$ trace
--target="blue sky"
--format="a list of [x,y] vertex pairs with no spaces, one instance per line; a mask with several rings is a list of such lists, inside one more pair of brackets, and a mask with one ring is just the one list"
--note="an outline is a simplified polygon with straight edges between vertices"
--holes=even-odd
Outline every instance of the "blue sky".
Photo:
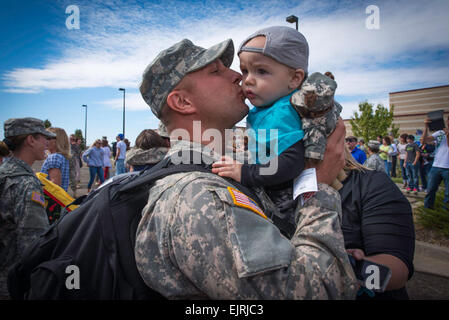
[[[449,24],[446,16],[449,11],[449,1],[336,1],[325,0],[285,1],[117,1],[64,1],[13,0],[1,1],[0,26],[0,123],[11,117],[30,116],[50,120],[54,126],[61,127],[71,134],[77,128],[84,130],[85,109],[80,105],[88,104],[88,142],[106,135],[111,142],[122,129],[122,92],[117,88],[126,87],[126,136],[133,143],[140,131],[146,128],[156,128],[158,122],[140,96],[138,89],[143,70],[159,52],[186,37],[199,45],[207,47],[231,37],[236,47],[250,34],[263,27],[275,25],[295,26],[284,21],[291,13],[300,17],[299,29],[308,38],[310,49],[309,72],[332,70],[338,83],[337,98],[344,107],[343,118],[349,118],[357,108],[358,103],[364,100],[387,105],[389,92],[436,86],[449,84]],[[66,7],[77,4],[80,12],[80,28],[71,30],[66,28]],[[365,10],[370,4],[379,7],[379,29],[366,29],[366,21],[370,16]],[[238,60],[236,56],[232,68],[238,71]]]

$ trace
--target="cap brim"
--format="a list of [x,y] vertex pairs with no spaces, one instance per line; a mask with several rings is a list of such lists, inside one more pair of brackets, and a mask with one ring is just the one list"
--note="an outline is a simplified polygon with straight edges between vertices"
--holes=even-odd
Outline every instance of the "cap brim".
[[206,66],[215,60],[220,59],[226,67],[230,67],[232,63],[234,56],[234,47],[232,39],[228,39],[201,52],[196,59],[196,62],[186,71],[189,73],[196,71]]
[[49,131],[45,130],[38,132],[40,133],[48,138],[56,138],[56,134],[53,133]]

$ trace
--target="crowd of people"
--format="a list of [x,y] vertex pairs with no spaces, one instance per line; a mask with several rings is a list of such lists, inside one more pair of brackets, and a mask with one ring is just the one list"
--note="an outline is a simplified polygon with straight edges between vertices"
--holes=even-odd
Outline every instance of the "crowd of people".
[[[385,136],[365,144],[354,137],[345,137],[345,127],[340,116],[341,106],[333,100],[336,86],[333,76],[307,73],[309,55],[307,39],[290,27],[270,27],[257,32],[244,41],[238,51],[242,74],[230,69],[234,54],[234,45],[230,38],[206,50],[185,39],[162,51],[145,69],[140,89],[143,98],[161,123],[159,130],[143,130],[136,139],[135,148],[130,148],[120,133],[110,148],[106,139],[98,139],[83,153],[80,140],[71,134],[70,141],[62,128],[45,129],[42,120],[31,118],[6,120],[4,126],[9,160],[0,166],[0,218],[9,224],[1,236],[0,255],[9,259],[0,262],[0,295],[8,297],[6,282],[8,270],[22,258],[23,249],[48,228],[43,191],[31,168],[35,160],[45,160],[42,169],[53,182],[67,191],[69,185],[76,190],[79,179],[79,167],[84,163],[89,167],[90,179],[87,187],[90,193],[97,177],[100,185],[110,174],[113,158],[117,176],[130,171],[148,172],[163,159],[171,160],[177,156],[198,154],[204,162],[213,163],[208,170],[189,170],[165,176],[149,186],[147,203],[139,212],[140,220],[132,243],[134,251],[130,265],[134,265],[145,285],[170,299],[373,299],[372,295],[362,293],[348,254],[356,260],[366,259],[387,266],[393,272],[385,292],[374,295],[376,299],[408,299],[405,284],[413,276],[414,228],[410,203],[388,176],[395,176],[398,155],[407,174],[407,187],[417,189],[418,162],[427,147],[415,145],[413,136],[407,136],[405,148]],[[212,129],[222,137],[249,113],[252,128],[281,128],[280,148],[270,152],[268,163],[253,155],[257,163],[250,164],[223,157],[222,140],[204,133]],[[429,191],[439,180],[447,178],[447,169],[441,168],[440,152],[447,158],[447,130],[427,137],[427,129],[422,139],[427,144],[436,141],[435,160],[429,175]],[[302,184],[296,178],[306,170],[314,173],[316,189],[293,196],[293,187]],[[261,173],[273,163],[279,163],[278,171],[268,176]],[[273,138],[254,136],[256,142],[270,146]],[[194,134],[195,121],[201,122],[201,134]],[[251,153],[251,143],[236,149]],[[179,129],[188,134],[181,139],[173,133]],[[249,98],[255,108],[250,112],[244,98]],[[302,90],[304,86],[315,92],[314,97]]]
[[445,185],[445,203],[449,203],[449,198],[446,191],[449,186],[449,180],[448,175],[449,166],[448,145],[447,141],[448,129],[440,130],[428,136],[428,120],[426,120],[424,134],[419,140],[415,140],[415,136],[410,134],[404,133],[399,136],[399,140],[391,136],[378,136],[376,140],[371,140],[365,145],[364,139],[358,139],[353,136],[346,137],[346,141],[354,159],[364,166],[374,170],[385,172],[388,176],[393,177],[401,176],[403,184],[402,187],[408,193],[413,192],[416,194],[420,191],[426,193],[426,198],[425,207],[432,208],[435,200],[435,195],[439,185],[443,180]]
[[[116,168],[115,175],[117,175],[136,170],[143,170],[149,168],[165,156],[169,142],[166,132],[160,136],[157,131],[149,129],[143,130],[137,138],[135,143],[135,147],[131,149],[129,140],[124,138],[123,134],[119,133],[114,144],[110,146],[106,136],[96,140],[90,147],[84,149],[82,139],[72,134],[68,137],[65,129],[54,127],[45,129],[55,135],[49,139],[43,163],[39,171],[46,174],[49,180],[67,192],[71,189],[71,194],[75,199],[78,194],[77,190],[83,187],[81,183],[80,169],[85,164],[89,169],[89,180],[87,184],[87,192],[90,193],[93,185],[98,187],[109,178],[114,164]],[[8,161],[11,157],[11,152],[3,141],[0,144],[0,164]],[[149,156],[150,152],[155,154]]]

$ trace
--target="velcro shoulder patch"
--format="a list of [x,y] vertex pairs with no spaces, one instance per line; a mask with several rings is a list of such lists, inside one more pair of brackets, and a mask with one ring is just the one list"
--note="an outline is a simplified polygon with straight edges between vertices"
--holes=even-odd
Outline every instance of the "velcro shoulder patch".
[[43,195],[39,192],[37,192],[33,191],[31,196],[31,200],[41,205],[45,208],[45,199]]
[[257,204],[254,200],[247,196],[243,193],[236,189],[231,187],[226,187],[229,192],[232,198],[235,205],[238,206],[246,208],[256,213],[262,217],[268,220],[267,216],[265,215],[263,211]]

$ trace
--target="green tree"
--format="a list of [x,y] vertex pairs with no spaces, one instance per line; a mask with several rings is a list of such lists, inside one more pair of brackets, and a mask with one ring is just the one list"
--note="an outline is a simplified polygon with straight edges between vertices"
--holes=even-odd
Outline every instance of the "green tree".
[[356,137],[362,137],[367,142],[370,140],[374,140],[380,135],[385,136],[391,131],[396,138],[399,128],[396,128],[393,123],[393,117],[394,105],[392,105],[390,110],[381,104],[378,104],[375,111],[373,105],[366,101],[359,104],[359,112],[354,112],[354,117],[349,120],[352,127],[352,131]]
[[44,124],[45,128],[49,128],[53,125],[51,123],[47,118],[45,121],[44,119]]
[[82,131],[81,129],[76,129],[74,133],[75,137],[81,139],[81,146],[84,151],[86,144],[85,146],[85,142]]
[[399,136],[399,129],[400,129],[399,127],[395,127],[394,123],[391,124],[390,132],[391,136],[395,137],[393,138],[398,138]]

